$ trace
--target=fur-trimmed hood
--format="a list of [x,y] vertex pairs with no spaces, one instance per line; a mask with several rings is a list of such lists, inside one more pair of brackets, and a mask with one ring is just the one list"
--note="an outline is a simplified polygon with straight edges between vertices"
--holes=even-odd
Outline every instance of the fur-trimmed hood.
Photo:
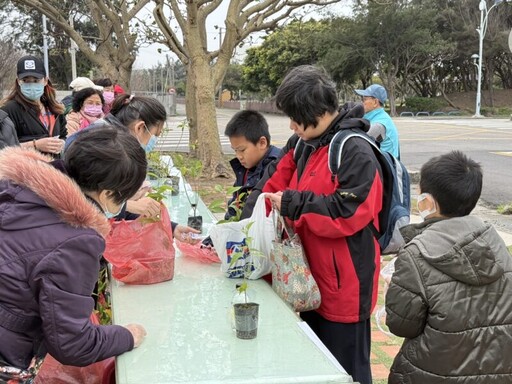
[[91,228],[105,238],[110,230],[110,224],[104,215],[92,202],[88,201],[76,183],[69,177],[49,163],[54,159],[33,150],[14,147],[0,151],[0,204],[8,200],[13,199],[22,204],[26,204],[27,217],[21,217],[19,209],[0,209],[0,224],[3,228],[14,230],[23,225],[26,229],[27,225],[40,226],[41,222],[30,221],[30,205],[40,206],[46,205],[56,212],[55,218],[48,217],[48,225],[53,220],[59,220],[78,228]]

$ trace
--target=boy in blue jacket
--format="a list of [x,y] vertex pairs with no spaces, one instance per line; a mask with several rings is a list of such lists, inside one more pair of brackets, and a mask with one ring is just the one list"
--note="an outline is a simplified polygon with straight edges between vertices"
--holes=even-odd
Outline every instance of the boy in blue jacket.
[[233,219],[239,219],[238,215],[239,209],[242,209],[247,197],[252,190],[263,176],[266,166],[273,161],[280,157],[281,150],[269,143],[271,139],[267,122],[262,114],[253,110],[245,110],[237,113],[233,116],[226,126],[224,134],[229,138],[232,148],[235,152],[235,157],[230,162],[232,168],[235,174],[235,178],[234,187],[241,187],[234,193],[228,203],[228,209],[225,215],[226,220]]

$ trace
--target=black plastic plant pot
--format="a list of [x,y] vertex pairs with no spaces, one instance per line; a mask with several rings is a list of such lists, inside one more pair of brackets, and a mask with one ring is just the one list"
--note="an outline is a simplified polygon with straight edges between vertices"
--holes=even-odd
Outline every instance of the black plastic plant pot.
[[166,179],[165,184],[172,187],[171,195],[174,196],[180,195],[179,194],[180,190],[179,189],[179,185],[180,177],[178,176],[168,176],[167,181]]
[[259,304],[250,302],[252,303],[240,303],[234,304],[236,336],[241,339],[252,339],[256,338],[257,334],[258,322]]
[[187,222],[188,226],[200,231],[202,231],[203,220],[202,216],[189,216]]

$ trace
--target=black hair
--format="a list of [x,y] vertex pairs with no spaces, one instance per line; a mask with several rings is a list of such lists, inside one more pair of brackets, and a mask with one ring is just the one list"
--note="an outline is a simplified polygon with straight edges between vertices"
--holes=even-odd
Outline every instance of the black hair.
[[316,128],[318,122],[318,118],[322,116],[326,113],[335,113],[339,105],[335,84],[328,76],[325,71],[317,67],[310,65],[301,65],[290,70],[277,90],[274,99],[277,107],[295,122],[304,126],[305,128],[311,125]]
[[147,162],[145,152],[136,138],[131,134],[108,125],[82,131],[70,145],[66,152],[64,163],[69,176],[74,180],[84,192],[100,192],[104,190],[112,191],[112,198],[118,204],[123,203],[137,192],[145,179],[147,170]]
[[116,117],[120,122],[128,127],[134,122],[141,119],[148,127],[157,125],[158,123],[166,121],[167,116],[165,108],[157,99],[151,97],[139,96],[134,96],[127,94],[121,94],[115,98],[110,113]]
[[262,136],[266,138],[269,145],[270,143],[270,135],[267,121],[261,113],[253,110],[244,110],[236,113],[227,124],[225,130],[224,135],[228,137],[245,137],[250,142],[256,145]]
[[113,84],[110,78],[104,78],[100,79],[96,79],[92,82],[96,85],[102,86],[104,87],[108,87],[113,86]]
[[101,98],[100,99],[103,106],[105,104],[104,99],[102,95],[102,92],[93,88],[89,87],[80,90],[73,94],[72,103],[72,109],[74,112],[78,112],[81,110],[86,99],[93,95],[97,95]]
[[453,151],[446,154],[431,158],[422,167],[420,173],[420,189],[422,193],[430,193],[438,203],[441,214],[448,217],[457,217],[469,215],[477,203],[481,193],[483,176],[481,166],[463,153],[459,151]]

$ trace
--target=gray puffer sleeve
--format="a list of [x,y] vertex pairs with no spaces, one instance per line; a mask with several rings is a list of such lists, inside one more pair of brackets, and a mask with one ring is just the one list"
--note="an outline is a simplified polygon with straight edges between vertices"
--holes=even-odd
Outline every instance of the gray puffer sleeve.
[[425,291],[419,271],[414,259],[410,252],[410,248],[406,247],[399,252],[395,265],[395,271],[392,277],[386,296],[386,323],[392,333],[398,336],[411,339],[423,333],[426,321],[428,310],[428,304],[426,298]]

